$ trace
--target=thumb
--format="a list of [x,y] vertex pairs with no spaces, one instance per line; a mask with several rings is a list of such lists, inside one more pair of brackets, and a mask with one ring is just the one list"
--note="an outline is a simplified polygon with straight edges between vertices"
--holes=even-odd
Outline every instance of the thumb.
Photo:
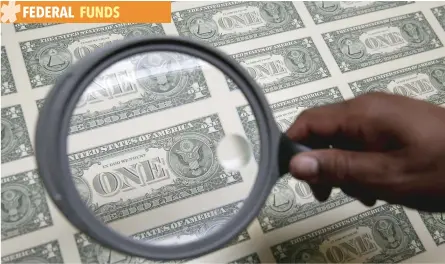
[[385,176],[394,171],[394,165],[396,164],[389,155],[382,153],[358,152],[332,149],[326,150],[316,150],[302,153],[293,157],[290,163],[289,171],[297,179],[306,181],[313,184],[324,183],[334,186],[341,186],[347,184],[372,185],[380,185],[384,183]]

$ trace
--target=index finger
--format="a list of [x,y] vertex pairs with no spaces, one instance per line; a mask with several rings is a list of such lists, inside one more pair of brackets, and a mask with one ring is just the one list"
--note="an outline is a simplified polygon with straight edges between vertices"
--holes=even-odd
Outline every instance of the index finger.
[[309,145],[314,148],[314,145],[324,145],[332,143],[332,141],[349,130],[351,125],[351,110],[348,101],[341,102],[308,109],[303,111],[296,119],[286,132],[287,136],[294,141],[304,142],[308,142]]

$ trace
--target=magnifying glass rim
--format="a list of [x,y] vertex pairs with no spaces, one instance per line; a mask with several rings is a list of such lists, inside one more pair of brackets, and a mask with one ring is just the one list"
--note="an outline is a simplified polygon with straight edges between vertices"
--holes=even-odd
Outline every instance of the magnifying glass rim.
[[[98,242],[112,249],[136,256],[156,260],[177,260],[194,258],[211,252],[226,245],[247,227],[258,214],[262,207],[278,177],[277,159],[280,133],[275,123],[266,99],[258,85],[238,63],[228,56],[216,49],[193,40],[174,36],[164,36],[147,38],[135,38],[114,42],[107,47],[96,51],[72,66],[56,83],[45,99],[45,104],[39,115],[36,134],[36,158],[40,174],[45,184],[47,191],[57,206],[73,225]],[[169,52],[182,53],[202,59],[220,70],[235,83],[243,93],[249,103],[257,122],[260,139],[260,158],[257,177],[249,195],[244,201],[238,213],[222,228],[201,239],[185,244],[166,246],[156,246],[126,237],[109,228],[95,217],[82,201],[77,191],[71,176],[66,148],[71,116],[80,97],[97,75],[117,62],[134,55],[149,52]]]

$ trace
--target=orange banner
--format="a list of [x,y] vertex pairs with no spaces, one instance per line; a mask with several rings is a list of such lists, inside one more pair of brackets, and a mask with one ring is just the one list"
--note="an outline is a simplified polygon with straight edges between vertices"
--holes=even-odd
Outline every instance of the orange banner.
[[60,1],[56,2],[48,1],[0,1],[1,11],[1,22],[4,23],[171,23],[171,2],[163,1],[154,2],[154,1],[90,1]]

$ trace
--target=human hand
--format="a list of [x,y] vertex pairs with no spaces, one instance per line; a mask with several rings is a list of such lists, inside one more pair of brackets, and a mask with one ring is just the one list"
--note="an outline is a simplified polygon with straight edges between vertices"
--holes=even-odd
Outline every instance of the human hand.
[[325,148],[297,154],[290,162],[290,172],[295,178],[306,181],[310,184],[317,199],[323,201],[329,197],[332,187],[339,187],[346,194],[359,200],[366,205],[372,206],[378,198],[389,203],[402,205],[424,211],[445,212],[445,109],[425,102],[402,96],[379,93],[370,93],[343,102],[309,109],[300,114],[286,133],[294,141],[316,148],[332,145],[333,149]]

